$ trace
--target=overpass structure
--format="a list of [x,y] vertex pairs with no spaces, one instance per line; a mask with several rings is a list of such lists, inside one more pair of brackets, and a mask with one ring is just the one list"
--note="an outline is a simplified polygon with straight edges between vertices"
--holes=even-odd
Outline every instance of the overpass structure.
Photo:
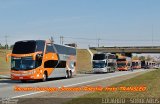
[[102,52],[113,53],[121,53],[126,55],[127,56],[131,56],[133,52],[134,53],[139,53],[137,54],[144,53],[160,53],[160,46],[130,46],[126,47],[90,47],[90,49],[95,50],[98,52]]

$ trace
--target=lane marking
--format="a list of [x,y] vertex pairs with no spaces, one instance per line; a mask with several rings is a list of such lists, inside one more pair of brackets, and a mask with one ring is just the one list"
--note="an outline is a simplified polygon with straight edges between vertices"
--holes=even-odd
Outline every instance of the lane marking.
[[0,83],[0,85],[5,85],[10,83]]
[[[101,80],[108,79],[112,78],[126,75],[140,72],[143,72],[143,69],[142,71],[138,71],[134,72],[136,71],[130,73],[120,74],[122,75],[109,76],[107,77],[94,80],[92,80],[84,82],[74,84],[63,86],[66,87],[77,86],[78,85],[90,83],[96,82]],[[40,92],[35,92],[27,94],[19,95],[20,96],[11,97],[11,99],[19,98],[22,97],[32,95],[42,93],[47,91],[38,91]],[[59,87],[57,88],[62,88],[60,87]]]
[[40,91],[38,92],[37,92],[26,94],[13,97],[10,98],[12,99],[18,98],[22,97],[32,95],[44,92],[46,91]]
[[0,78],[9,78],[9,76],[5,75],[0,75]]

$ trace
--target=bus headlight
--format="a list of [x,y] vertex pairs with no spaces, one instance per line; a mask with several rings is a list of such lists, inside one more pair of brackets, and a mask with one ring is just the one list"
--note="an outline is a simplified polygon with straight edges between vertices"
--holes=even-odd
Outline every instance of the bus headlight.
[[36,70],[34,68],[31,72],[33,72],[30,74],[35,74],[36,72]]
[[32,74],[36,73],[36,70],[34,68],[33,70],[28,72],[29,75]]

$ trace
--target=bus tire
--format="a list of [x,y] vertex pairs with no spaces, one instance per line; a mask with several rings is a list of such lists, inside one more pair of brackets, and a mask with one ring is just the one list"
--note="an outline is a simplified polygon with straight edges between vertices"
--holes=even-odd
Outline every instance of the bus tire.
[[68,74],[70,74],[68,70],[66,70],[66,74],[65,78],[67,79],[71,76]]
[[73,76],[71,69],[69,72],[70,74],[70,78],[74,77]]
[[44,82],[48,80],[48,75],[46,70],[43,75],[42,82]]
[[108,73],[110,73],[111,69],[110,71],[110,67],[108,70]]

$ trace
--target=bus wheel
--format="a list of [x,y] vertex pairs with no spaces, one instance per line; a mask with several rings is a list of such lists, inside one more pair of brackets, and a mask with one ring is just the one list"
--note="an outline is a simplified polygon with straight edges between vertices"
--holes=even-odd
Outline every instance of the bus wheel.
[[110,67],[108,70],[108,73],[110,73]]
[[43,77],[42,82],[43,82],[47,81],[48,77],[48,75],[46,71],[45,71],[43,75]]
[[67,69],[66,72],[66,76],[65,77],[66,79],[70,77],[69,73],[70,75],[70,73]]
[[72,71],[70,69],[70,76],[68,77],[72,78]]

